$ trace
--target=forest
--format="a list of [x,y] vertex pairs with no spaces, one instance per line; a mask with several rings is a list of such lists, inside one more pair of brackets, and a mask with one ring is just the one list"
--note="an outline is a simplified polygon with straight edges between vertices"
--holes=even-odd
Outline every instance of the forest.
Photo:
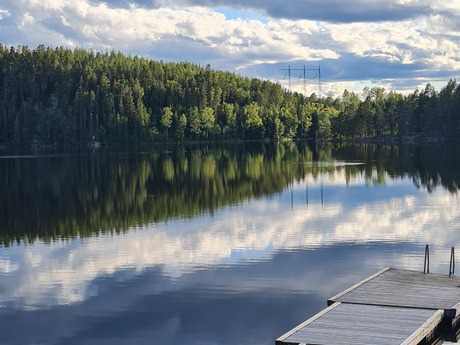
[[0,147],[54,146],[64,148],[86,145],[93,139],[108,145],[132,145],[159,142],[242,140],[355,140],[359,139],[396,140],[446,140],[458,137],[460,133],[460,88],[456,80],[451,80],[438,92],[428,83],[425,88],[405,95],[377,87],[364,89],[362,95],[344,90],[342,97],[319,97],[314,93],[309,96],[287,90],[281,84],[259,79],[243,77],[233,73],[215,70],[209,65],[201,66],[185,62],[179,63],[156,61],[112,51],[98,52],[90,50],[46,47],[42,44],[33,50],[26,46],[8,47],[0,44]]

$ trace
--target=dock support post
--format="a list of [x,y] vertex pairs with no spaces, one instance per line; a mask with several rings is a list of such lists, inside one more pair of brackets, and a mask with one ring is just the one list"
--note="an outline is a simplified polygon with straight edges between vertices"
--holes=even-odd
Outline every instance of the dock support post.
[[454,247],[452,247],[451,250],[450,266],[449,271],[449,277],[453,276],[454,275],[455,267],[455,260]]
[[429,273],[429,246],[430,245],[426,244],[425,249],[425,254],[424,265],[424,269],[423,273],[425,274]]

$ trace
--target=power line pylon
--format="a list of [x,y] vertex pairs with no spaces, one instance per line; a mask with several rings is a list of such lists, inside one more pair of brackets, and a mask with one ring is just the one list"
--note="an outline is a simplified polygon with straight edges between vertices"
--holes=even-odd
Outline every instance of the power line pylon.
[[322,89],[321,80],[321,69],[319,65],[318,68],[307,68],[306,69],[305,64],[302,69],[296,68],[291,68],[289,64],[287,69],[282,69],[283,71],[287,71],[286,75],[284,77],[288,76],[289,90],[292,91],[291,74],[292,71],[300,71],[304,72],[299,76],[299,78],[303,77],[304,88],[305,94],[306,96],[307,90],[307,71],[316,71],[316,72],[315,76],[311,79],[313,79],[317,78],[318,82],[318,89],[320,94],[322,92],[321,87]]

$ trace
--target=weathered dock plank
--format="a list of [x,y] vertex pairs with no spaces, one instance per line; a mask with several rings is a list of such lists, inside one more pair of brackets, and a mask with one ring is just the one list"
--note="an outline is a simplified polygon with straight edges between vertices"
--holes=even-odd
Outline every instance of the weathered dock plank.
[[328,300],[328,305],[337,302],[404,307],[436,310],[441,309],[445,311],[447,317],[453,318],[460,313],[460,278],[434,274],[424,274],[420,272],[389,268],[383,270]]
[[443,339],[450,340],[458,340],[460,324],[460,278],[434,274],[424,274],[420,272],[390,268],[386,268],[369,277],[340,293],[328,300],[329,307],[285,334],[276,340],[276,344],[296,345],[353,344],[358,345],[363,344],[402,344],[406,345],[427,344],[434,344]]
[[276,340],[276,344],[322,344],[347,345],[351,344],[358,345],[364,344],[385,345],[398,344],[410,345],[417,344],[435,330],[442,320],[443,311],[425,310],[368,305],[348,304],[337,302]]

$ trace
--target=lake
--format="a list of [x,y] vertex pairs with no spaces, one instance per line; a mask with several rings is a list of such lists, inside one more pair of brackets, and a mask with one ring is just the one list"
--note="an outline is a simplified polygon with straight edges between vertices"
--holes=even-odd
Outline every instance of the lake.
[[327,299],[371,274],[387,266],[423,271],[425,244],[430,244],[430,272],[448,274],[451,247],[460,245],[460,204],[458,194],[460,182],[460,150],[458,145],[386,146],[363,144],[320,145],[301,143],[254,143],[216,146],[162,146],[147,150],[117,151],[106,149],[68,154],[35,152],[29,155],[4,155],[0,157],[0,344],[249,344],[274,344],[275,339],[325,307]]

